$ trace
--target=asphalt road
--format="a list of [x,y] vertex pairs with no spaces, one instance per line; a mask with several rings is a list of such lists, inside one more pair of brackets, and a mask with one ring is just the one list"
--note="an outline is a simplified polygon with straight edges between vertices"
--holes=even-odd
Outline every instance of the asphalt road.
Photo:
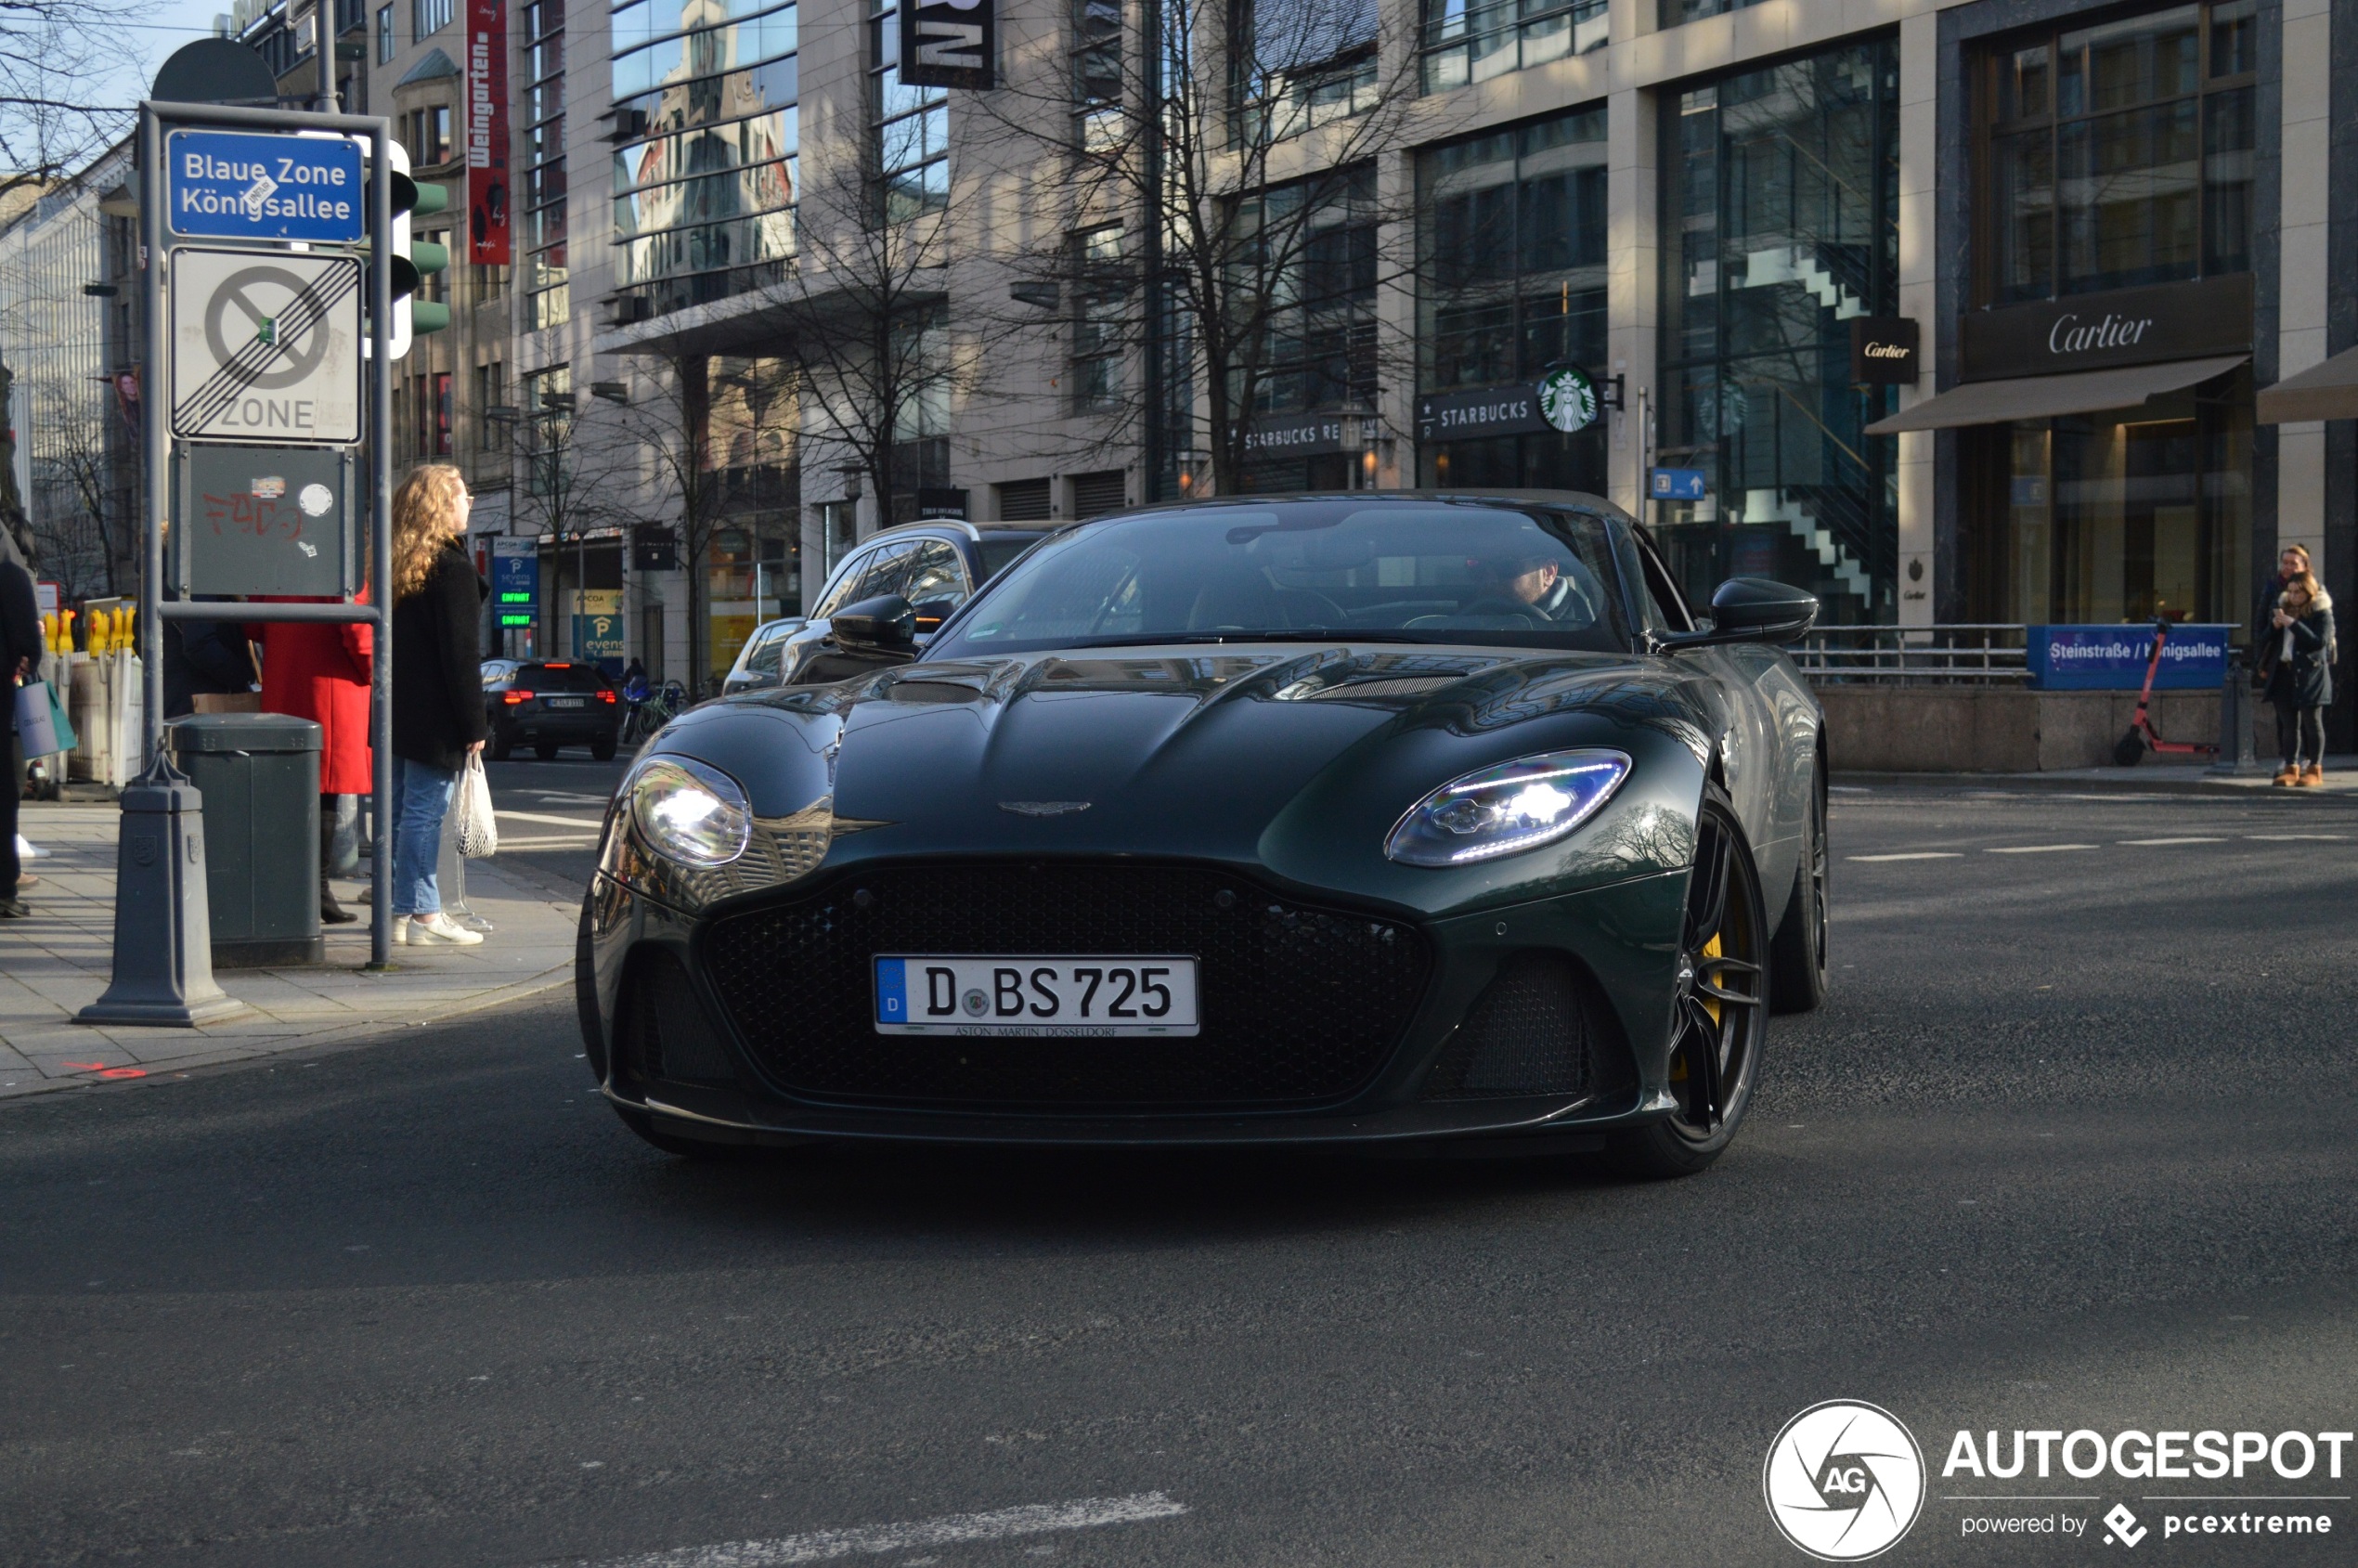
[[[2131,1554],[2102,1536],[1963,1538],[1968,1514],[2093,1517],[2123,1499],[2143,1517],[2137,1561],[2349,1562],[2358,1517],[2349,1501],[2199,1507],[2326,1513],[2330,1537],[2165,1538],[2154,1493],[2350,1495],[2351,1481],[1976,1483],[1937,1473],[1958,1429],[2349,1431],[2358,1411],[2352,1017],[2358,1003],[2358,810],[2330,800],[2021,797],[1885,788],[1835,797],[1837,994],[1820,1014],[1778,1022],[1750,1126],[1717,1169],[1674,1186],[1631,1186],[1576,1167],[1271,1158],[813,1154],[719,1168],[666,1160],[633,1140],[593,1095],[564,1000],[379,1045],[0,1108],[0,1563],[595,1564],[658,1551],[665,1568],[839,1559],[919,1565],[1804,1563],[1774,1532],[1760,1495],[1763,1456],[1788,1417],[1836,1396],[1872,1400],[1908,1423],[1935,1468],[1922,1517],[1884,1562],[2055,1562]],[[572,792],[562,764],[512,768],[499,788]],[[1954,1503],[1952,1494],[2082,1493],[2077,1502]]]

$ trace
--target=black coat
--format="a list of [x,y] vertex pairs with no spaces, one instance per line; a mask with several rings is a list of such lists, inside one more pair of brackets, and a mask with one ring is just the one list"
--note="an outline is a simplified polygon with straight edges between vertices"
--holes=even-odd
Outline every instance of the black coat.
[[486,736],[481,677],[480,607],[487,590],[460,547],[452,542],[438,552],[422,587],[395,606],[393,633],[392,716],[393,752],[406,759],[449,771],[460,767],[467,745]]
[[[36,672],[46,647],[34,582],[28,570],[11,557],[0,560],[0,667],[10,679],[0,684],[0,688],[13,688],[15,668],[19,659],[29,660]],[[13,708],[7,721],[13,723]]]
[[[2300,707],[2325,706],[2332,702],[2332,674],[2327,654],[2336,640],[2332,607],[2313,605],[2307,614],[2296,619],[2288,629],[2267,627],[2261,655],[2270,662],[2264,694],[2271,703],[2290,703]],[[2286,629],[2292,633],[2293,652],[2288,662],[2281,657]]]
[[193,712],[193,696],[200,693],[241,693],[251,692],[258,680],[241,622],[235,620],[214,621],[163,621],[164,694],[166,719],[183,717]]

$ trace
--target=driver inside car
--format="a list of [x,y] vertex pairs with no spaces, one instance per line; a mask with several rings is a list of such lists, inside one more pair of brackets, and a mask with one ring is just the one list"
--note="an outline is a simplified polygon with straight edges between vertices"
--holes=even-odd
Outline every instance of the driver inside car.
[[1561,558],[1555,553],[1531,551],[1482,562],[1476,566],[1478,575],[1494,596],[1527,607],[1527,613],[1543,621],[1587,626],[1595,623],[1597,614],[1594,600],[1574,576],[1565,572]]

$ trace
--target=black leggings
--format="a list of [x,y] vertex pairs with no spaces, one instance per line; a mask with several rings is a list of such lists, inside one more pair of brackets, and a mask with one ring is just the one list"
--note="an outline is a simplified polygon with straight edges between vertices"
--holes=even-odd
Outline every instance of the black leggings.
[[2324,746],[2323,708],[2315,706],[2301,706],[2288,702],[2279,701],[2274,704],[2277,719],[2277,732],[2284,767],[2291,767],[2301,762],[2322,765]]

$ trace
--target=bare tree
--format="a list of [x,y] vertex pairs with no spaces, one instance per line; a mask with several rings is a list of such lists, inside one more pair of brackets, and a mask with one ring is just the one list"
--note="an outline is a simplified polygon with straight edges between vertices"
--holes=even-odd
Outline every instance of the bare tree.
[[[91,162],[129,130],[136,105],[105,101],[110,95],[110,83],[136,63],[131,24],[153,13],[152,0],[6,0],[0,4],[0,226],[12,221],[33,202]],[[0,436],[0,511],[20,519],[25,499],[16,494],[13,432]],[[0,365],[0,399],[5,399],[10,378],[8,368]]]
[[67,418],[58,421],[56,448],[35,475],[35,486],[46,490],[53,500],[71,504],[44,506],[42,519],[29,525],[40,547],[44,575],[59,581],[63,597],[70,602],[98,594],[117,595],[133,573],[131,557],[136,546],[126,496],[110,491],[110,482],[125,471],[109,451],[104,426],[90,419]]
[[1381,156],[1440,134],[1442,110],[1420,93],[1416,42],[1393,22],[1406,8],[1363,0],[1143,0],[1126,19],[1121,0],[1075,0],[1066,72],[1051,82],[1020,81],[985,100],[1001,157],[1069,171],[1069,179],[1036,182],[1063,211],[1032,216],[1036,240],[1000,247],[1013,274],[1010,314],[1056,312],[1071,332],[1077,413],[1099,412],[1157,444],[1207,450],[1212,488],[1233,494],[1256,449],[1255,420],[1292,410],[1374,411],[1382,381],[1413,373],[1412,343],[1388,340],[1378,326],[1380,296],[1412,285],[1417,262],[1413,193],[1384,188]]
[[640,356],[652,372],[650,395],[629,400],[621,414],[621,428],[649,466],[661,511],[638,520],[673,525],[687,586],[686,625],[689,687],[699,695],[707,677],[708,589],[706,567],[716,535],[749,503],[774,503],[796,457],[795,413],[798,377],[792,362],[776,358],[714,356],[674,349]]
[[860,472],[875,499],[879,528],[909,519],[915,489],[928,481],[944,482],[950,408],[978,388],[977,344],[954,354],[948,331],[946,253],[950,238],[946,210],[921,192],[887,184],[876,175],[872,154],[831,159],[815,186],[805,186],[797,216],[798,263],[773,312],[777,356],[799,393],[803,433],[839,467]]

